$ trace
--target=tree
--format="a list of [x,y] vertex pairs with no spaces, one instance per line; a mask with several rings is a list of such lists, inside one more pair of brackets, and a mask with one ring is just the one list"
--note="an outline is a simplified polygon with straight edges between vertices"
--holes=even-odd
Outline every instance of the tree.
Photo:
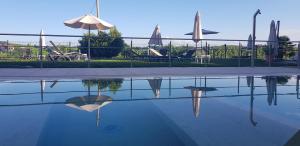
[[[91,33],[91,40],[90,44],[91,48],[91,57],[94,58],[111,58],[116,56],[124,49],[125,45],[124,41],[121,37],[121,33],[115,28],[117,27],[113,27],[110,31],[109,33],[103,32],[98,32],[98,35]],[[84,37],[80,40],[79,41],[80,45],[80,49],[82,53],[88,54],[88,35],[84,33]]]
[[285,58],[283,57],[289,58],[295,55],[294,48],[295,45],[291,42],[289,37],[287,36],[280,36],[278,40],[279,40],[278,58],[281,59]]

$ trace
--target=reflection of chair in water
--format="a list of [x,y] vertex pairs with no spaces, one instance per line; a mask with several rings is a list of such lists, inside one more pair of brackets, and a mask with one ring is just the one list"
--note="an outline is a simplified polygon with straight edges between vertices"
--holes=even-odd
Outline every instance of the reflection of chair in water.
[[155,78],[153,79],[148,79],[149,84],[156,98],[159,98],[160,94],[160,90],[162,81],[162,78]]
[[272,104],[274,100],[274,105],[277,105],[277,77],[268,76],[264,78],[266,79],[267,92],[268,96],[267,100],[269,105],[273,105]]

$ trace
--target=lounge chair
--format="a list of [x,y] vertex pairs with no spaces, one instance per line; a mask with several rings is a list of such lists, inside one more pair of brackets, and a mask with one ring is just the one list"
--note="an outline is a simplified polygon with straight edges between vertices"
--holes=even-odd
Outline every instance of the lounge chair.
[[61,52],[59,48],[51,41],[50,40],[51,45],[52,43],[53,49],[49,48],[48,49],[49,54],[47,56],[47,60],[50,61],[64,61],[81,60],[87,60],[87,55],[85,54],[83,54],[76,52],[65,53]]

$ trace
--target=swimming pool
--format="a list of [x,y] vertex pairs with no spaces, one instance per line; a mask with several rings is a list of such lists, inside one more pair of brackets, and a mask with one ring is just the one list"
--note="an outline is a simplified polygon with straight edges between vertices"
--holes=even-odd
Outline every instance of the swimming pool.
[[0,145],[36,145],[40,146],[79,145],[147,145],[151,146],[156,145],[169,146],[184,145],[227,145],[234,146],[247,145],[251,146],[282,145],[299,145],[300,139],[300,115],[299,76],[234,76],[160,77],[145,77],[98,79],[21,80],[1,80],[0,85]]

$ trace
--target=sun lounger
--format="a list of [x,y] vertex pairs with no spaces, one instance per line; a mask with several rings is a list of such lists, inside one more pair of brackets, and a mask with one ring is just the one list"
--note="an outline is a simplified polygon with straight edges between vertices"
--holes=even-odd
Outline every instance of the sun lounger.
[[51,45],[52,43],[53,49],[48,48],[49,55],[48,53],[47,58],[47,60],[52,61],[64,61],[81,60],[87,60],[87,55],[85,54],[83,54],[76,52],[65,53],[61,52],[59,48],[51,41],[50,40]]

